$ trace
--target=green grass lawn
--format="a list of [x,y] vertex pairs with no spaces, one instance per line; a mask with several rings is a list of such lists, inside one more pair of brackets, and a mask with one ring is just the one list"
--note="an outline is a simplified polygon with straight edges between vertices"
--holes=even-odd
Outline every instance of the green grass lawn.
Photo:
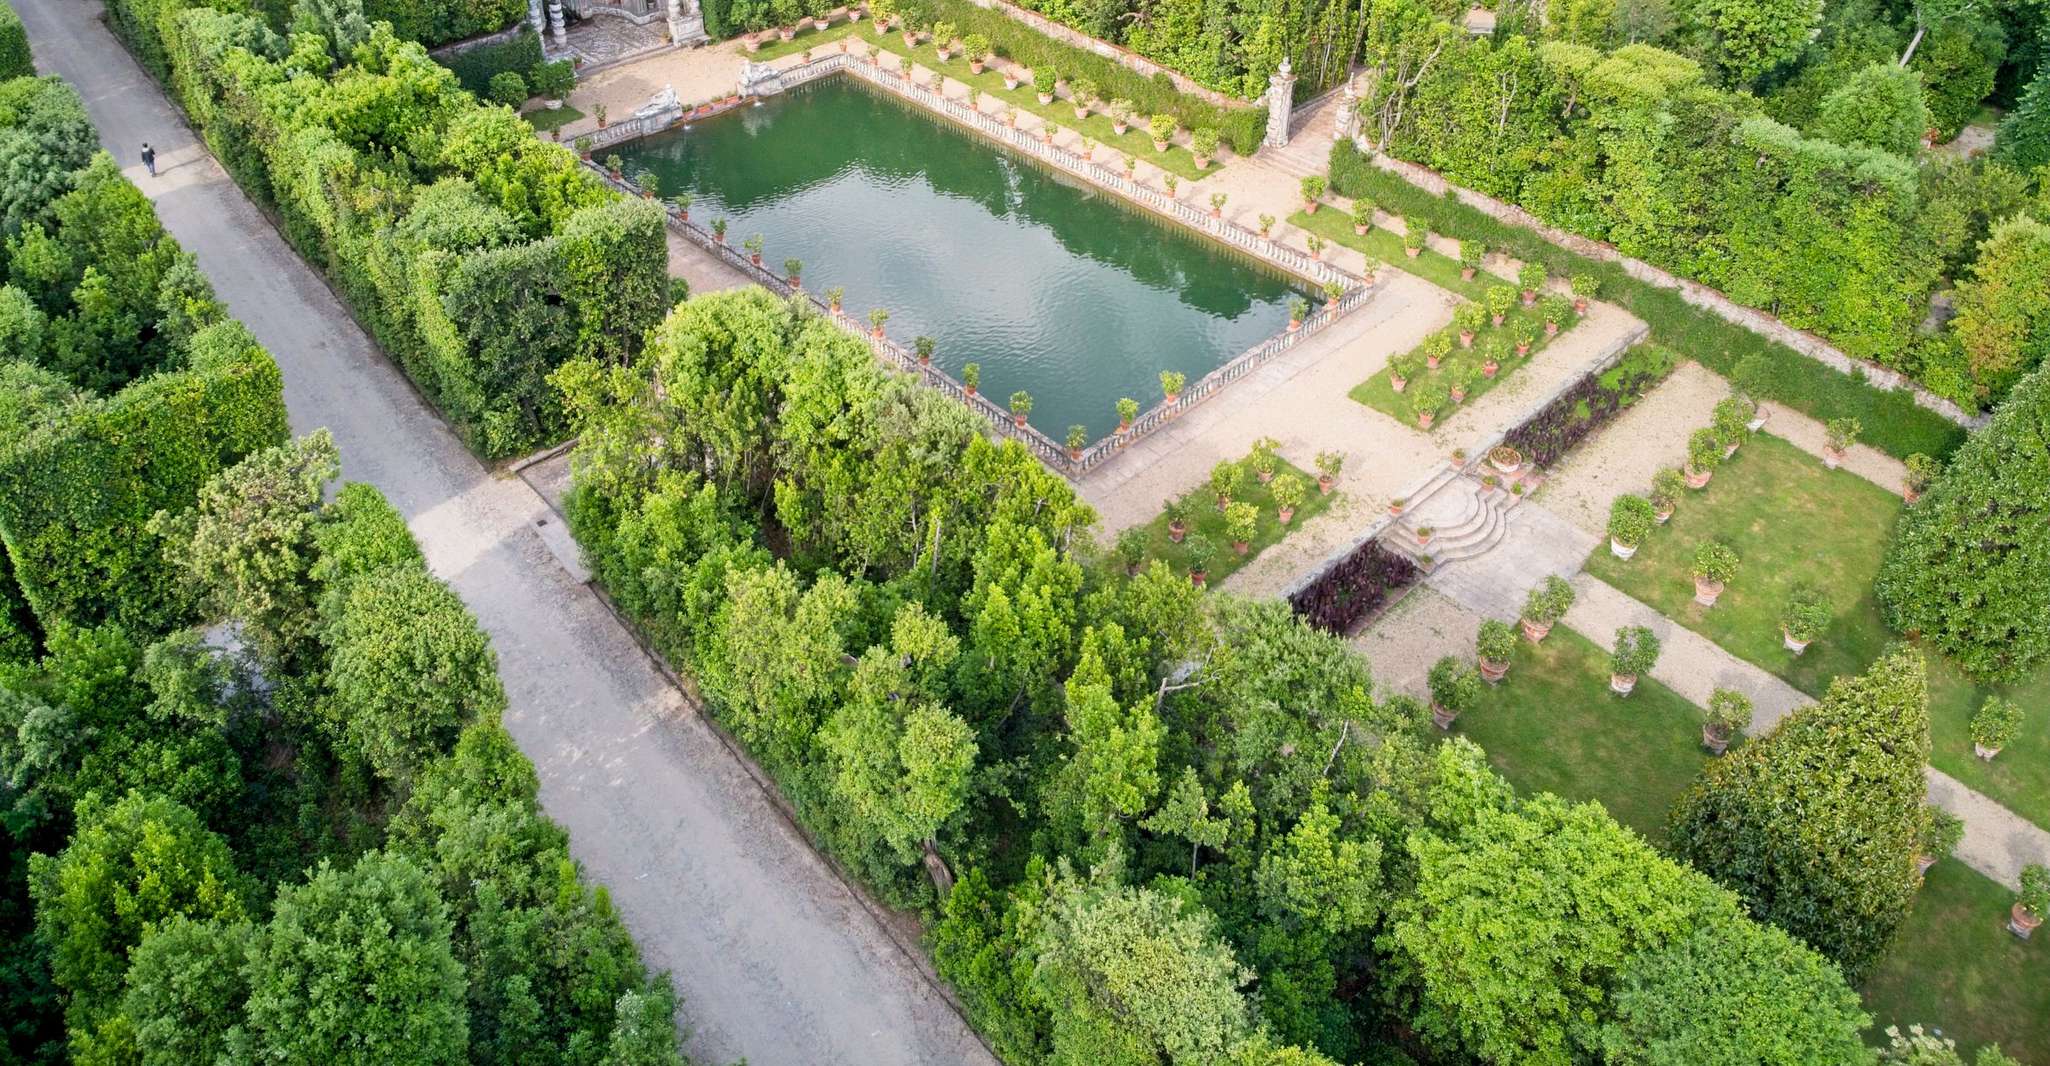
[[1268,485],[1261,484],[1248,471],[1243,489],[1233,502],[1250,502],[1260,511],[1255,535],[1245,556],[1236,555],[1226,537],[1224,518],[1207,483],[1181,497],[1188,502],[1190,519],[1184,542],[1174,543],[1168,533],[1169,521],[1165,511],[1142,528],[1147,532],[1147,557],[1163,559],[1179,573],[1189,572],[1189,544],[1199,537],[1206,538],[1217,550],[1206,576],[1209,584],[1217,584],[1307,521],[1328,509],[1339,495],[1318,493],[1314,476],[1282,460],[1275,476],[1289,472],[1304,481],[1308,493],[1293,515],[1290,526],[1282,526],[1278,519],[1278,510]]
[[522,117],[539,132],[546,133],[577,121],[585,117],[585,113],[565,103],[562,107],[555,109],[542,108],[524,113]]
[[832,24],[824,31],[814,30],[810,19],[802,21],[802,27],[791,41],[783,41],[773,36],[756,52],[744,54],[754,62],[766,62],[810,49],[820,50],[815,54],[823,57],[825,47],[871,23],[865,21],[860,23],[843,21]]
[[[1829,471],[1819,460],[1768,432],[1755,435],[1717,471],[1707,490],[1687,493],[1671,521],[1652,535],[1630,562],[1615,559],[1602,544],[1588,560],[1587,570],[1737,655],[1776,674],[1810,695],[1821,695],[1832,677],[1861,671],[1895,638],[1883,621],[1871,587],[1902,504],[1899,497],[1845,470]],[[1992,689],[1971,685],[1939,654],[1928,655],[1934,765],[2037,823],[2050,827],[2050,667],[2012,688]],[[2003,691],[2030,711],[2021,738],[1990,764],[1973,757],[1968,734],[1969,719],[1990,691]],[[1820,587],[1836,616],[1829,630],[1800,657],[1783,649],[1777,621],[1791,588],[1801,581]],[[1713,609],[1694,605],[1690,565],[1696,546],[1712,538],[1731,545],[1741,560],[1736,576]]]
[[1656,842],[1663,839],[1665,820],[1673,804],[1711,756],[1701,747],[1702,712],[1684,698],[1650,678],[1641,678],[1629,698],[1616,697],[1608,688],[1609,673],[1607,652],[1564,626],[1556,626],[1541,645],[1520,639],[1511,670],[1500,685],[1488,686],[1479,705],[1456,720],[1452,732],[1465,734],[1486,749],[1492,764],[1522,792],[1548,791],[1570,799],[1599,801],[1619,820]]
[[[1448,379],[1454,366],[1462,360],[1480,366],[1480,348],[1492,334],[1512,338],[1519,324],[1530,323],[1536,332],[1529,354],[1518,357],[1512,347],[1504,354],[1495,377],[1477,376],[1461,402],[1448,399],[1434,409],[1434,428],[1442,427],[1461,409],[1475,402],[1544,350],[1557,337],[1547,337],[1543,331],[1543,318],[1539,311],[1518,306],[1507,313],[1502,327],[1483,326],[1471,351],[1456,347],[1457,325],[1449,325],[1436,332],[1454,339],[1454,348],[1435,371],[1425,367],[1422,343],[1412,353],[1420,369],[1406,383],[1411,390],[1424,381]],[[1350,390],[1349,397],[1406,424],[1416,424],[1416,408],[1410,391],[1399,393],[1392,387],[1392,363]],[[1561,336],[1573,323],[1562,322]]]
[[1313,215],[1299,210],[1287,218],[1289,224],[1360,252],[1374,259],[1474,301],[1484,300],[1488,287],[1509,282],[1486,272],[1478,272],[1473,280],[1462,279],[1459,261],[1426,248],[1415,258],[1407,257],[1402,235],[1380,226],[1371,227],[1366,235],[1355,234],[1351,216],[1328,203]]
[[2050,1063],[2050,938],[2040,932],[2028,943],[2017,939],[2003,928],[2013,893],[1953,859],[1932,867],[1911,916],[1885,958],[1863,986],[1864,999],[1875,1020],[1873,1035],[1878,1038],[1888,1025],[1939,1027],[1970,1054],[1983,1044],[1998,1042],[2006,1053],[2026,1063]]
[[[958,53],[943,63],[929,39],[912,48],[905,48],[901,32],[875,33],[873,21],[860,24],[859,40],[900,56],[910,56],[919,66],[945,74],[949,78],[980,90],[985,98],[999,100],[1006,105],[1053,122],[1063,129],[1077,131],[1100,145],[1092,160],[1117,169],[1123,155],[1151,163],[1190,181],[1216,173],[1230,150],[1220,144],[1218,156],[1207,170],[1197,168],[1192,154],[1185,145],[1171,144],[1166,152],[1156,151],[1146,128],[1147,116],[1139,115],[1123,135],[1116,134],[1109,116],[1094,110],[1086,120],[1076,120],[1072,104],[1058,97],[1052,105],[1040,105],[1031,83],[1021,83],[1016,90],[1005,90],[1002,77],[993,66],[978,74],[973,73],[966,58]],[[865,47],[849,44],[851,53],[865,56]],[[883,58],[884,65],[890,68],[891,60]]]

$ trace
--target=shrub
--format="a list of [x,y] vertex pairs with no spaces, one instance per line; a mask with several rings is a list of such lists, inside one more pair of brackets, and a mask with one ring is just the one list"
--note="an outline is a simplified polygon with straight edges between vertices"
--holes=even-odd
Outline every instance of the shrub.
[[34,76],[35,72],[25,29],[18,15],[5,2],[0,2],[0,80]]
[[575,67],[569,59],[536,64],[533,68],[529,80],[531,87],[536,94],[546,99],[559,100],[569,96],[576,84]]
[[1522,612],[1521,617],[1541,625],[1555,623],[1569,611],[1575,599],[1575,593],[1570,583],[1554,573],[1547,576],[1528,593]]
[[1675,808],[1668,837],[1674,854],[1734,889],[1757,918],[1779,926],[1835,960],[1857,981],[1879,957],[1911,907],[1914,889],[1912,861],[1926,788],[1922,773],[1930,752],[1922,654],[1897,648],[1858,677],[1837,677],[1821,701],[1786,718],[1773,732],[1709,767]]
[[1607,528],[1609,538],[1626,547],[1632,547],[1642,544],[1656,525],[1655,509],[1649,500],[1633,494],[1626,494],[1619,497],[1613,502]]
[[1481,696],[1483,682],[1473,666],[1453,656],[1445,656],[1436,661],[1428,672],[1427,683],[1433,702],[1451,713],[1462,713],[1471,709]]
[[1617,630],[1610,660],[1612,674],[1629,677],[1639,677],[1649,673],[1656,663],[1661,649],[1660,640],[1645,626],[1624,626]]
[[520,73],[513,71],[504,71],[491,77],[488,87],[488,94],[492,101],[517,109],[530,97],[525,79]]
[[1997,695],[1989,695],[1970,721],[1970,736],[1976,745],[1995,750],[2004,748],[2019,735],[2023,720],[2023,711],[2017,703]]
[[1291,608],[1310,625],[1330,633],[1345,633],[1388,599],[1389,595],[1416,581],[1420,571],[1408,557],[1391,553],[1371,538],[1320,573],[1288,599]]
[[2050,371],[2039,370],[2017,386],[1988,423],[1954,456],[1920,503],[1900,518],[1875,585],[1888,624],[1898,631],[1918,631],[1976,678],[1998,681],[2020,677],[2050,656],[2050,582],[2041,578],[2050,571]]
[[1917,829],[1915,851],[1921,857],[1935,859],[1950,856],[1962,839],[1965,827],[1963,820],[1934,805],[1925,805],[1922,810],[1922,816]]
[[1754,715],[1754,708],[1751,699],[1742,693],[1731,689],[1717,688],[1712,691],[1707,707],[1707,724],[1721,735],[1726,736],[1741,732],[1748,728]]
[[1689,438],[1687,452],[1688,456],[1687,465],[1693,474],[1710,474],[1719,467],[1724,457],[1724,443],[1712,427],[1704,427],[1695,431]]
[[1821,592],[1816,586],[1804,582],[1794,585],[1780,616],[1780,624],[1786,635],[1798,642],[1806,643],[1820,638],[1832,621],[1831,611]]
[[1515,632],[1509,624],[1496,619],[1486,619],[1479,624],[1476,639],[1476,651],[1479,658],[1486,662],[1499,664],[1509,662],[1514,650],[1516,638]]
[[1736,552],[1726,545],[1715,541],[1707,541],[1698,546],[1693,558],[1692,573],[1698,579],[1719,584],[1725,583],[1733,578],[1739,562]]
[[540,79],[542,67],[553,65],[544,63],[540,38],[530,30],[525,30],[506,41],[472,47],[446,56],[439,61],[454,73],[463,88],[481,97],[488,95],[491,79],[501,72],[532,72],[535,78]]

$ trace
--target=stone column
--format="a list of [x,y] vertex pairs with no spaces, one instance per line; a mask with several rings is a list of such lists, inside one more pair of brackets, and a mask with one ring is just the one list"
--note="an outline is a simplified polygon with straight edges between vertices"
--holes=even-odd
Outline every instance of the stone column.
[[541,0],[528,0],[528,22],[537,38],[545,44],[547,35],[548,26],[542,6]]
[[1292,90],[1295,80],[1289,60],[1285,56],[1280,66],[1271,77],[1266,95],[1269,113],[1267,130],[1263,143],[1269,147],[1281,147],[1287,143],[1293,103]]
[[1340,109],[1335,122],[1333,138],[1335,143],[1352,139],[1355,135],[1358,128],[1358,103],[1354,79],[1348,77],[1337,105]]
[[558,49],[567,48],[566,29],[564,15],[561,0],[547,0],[547,10],[551,34]]

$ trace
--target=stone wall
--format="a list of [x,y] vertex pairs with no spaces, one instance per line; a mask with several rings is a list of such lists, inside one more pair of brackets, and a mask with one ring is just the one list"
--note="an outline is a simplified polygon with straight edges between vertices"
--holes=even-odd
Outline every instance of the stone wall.
[[1614,246],[1551,226],[1522,208],[1456,185],[1431,170],[1376,152],[1361,137],[1356,143],[1382,170],[1395,174],[1417,187],[1442,197],[1450,189],[1460,201],[1504,223],[1533,230],[1550,243],[1585,257],[1619,265],[1629,276],[1656,287],[1678,291],[1688,303],[1840,371],[1860,375],[1883,390],[1911,390],[1918,405],[1962,426],[1975,429],[1985,424],[1989,416],[1965,411],[1953,402],[1925,390],[1898,372],[1848,356],[1818,335],[1793,328],[1767,312],[1741,305],[1715,290],[1620,253]]

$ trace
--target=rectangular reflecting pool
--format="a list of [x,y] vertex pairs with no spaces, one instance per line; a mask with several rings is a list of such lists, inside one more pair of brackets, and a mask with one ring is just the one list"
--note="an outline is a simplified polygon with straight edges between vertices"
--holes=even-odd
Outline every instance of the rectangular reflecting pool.
[[690,190],[692,220],[728,219],[730,245],[760,233],[767,267],[799,258],[807,290],[845,287],[845,312],[859,322],[876,306],[890,311],[886,332],[907,346],[919,335],[935,339],[934,363],[957,377],[967,362],[981,365],[981,391],[1002,405],[1018,389],[1033,395],[1032,424],[1058,440],[1077,423],[1095,440],[1115,430],[1115,401],[1128,395],[1147,408],[1160,399],[1159,372],[1181,370],[1191,382],[1286,326],[1289,302],[1309,287],[1087,186],[1024,160],[908,103],[874,92],[843,76],[816,81],[765,102],[617,148],[629,171],[652,170],[665,196]]

